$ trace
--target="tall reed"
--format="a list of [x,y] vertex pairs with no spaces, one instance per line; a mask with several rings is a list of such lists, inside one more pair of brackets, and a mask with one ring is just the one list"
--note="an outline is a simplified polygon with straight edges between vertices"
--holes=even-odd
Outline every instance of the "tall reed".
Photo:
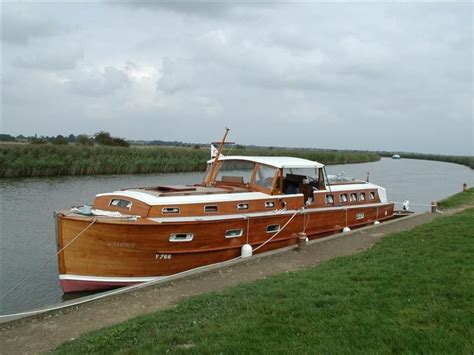
[[[69,175],[125,174],[190,172],[195,171],[204,171],[209,157],[209,150],[202,148],[160,147],[135,147],[129,148],[117,147],[68,145],[70,146],[38,145],[0,144],[0,177],[23,177]],[[379,160],[379,155],[372,153],[332,151],[290,150],[261,148],[263,149],[234,149],[231,153],[235,155],[274,155],[294,156],[318,161],[325,164],[334,164],[355,163]]]

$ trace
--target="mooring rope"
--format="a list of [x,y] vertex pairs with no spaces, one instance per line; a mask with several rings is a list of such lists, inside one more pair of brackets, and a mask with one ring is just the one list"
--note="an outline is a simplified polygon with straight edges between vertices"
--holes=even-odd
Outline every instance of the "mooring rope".
[[87,231],[97,220],[98,219],[94,218],[91,223],[87,226],[77,235],[68,243],[55,254],[44,262],[39,268],[36,268],[34,272],[28,275],[22,279],[19,283],[4,294],[0,296],[0,300],[6,297],[21,286],[24,285],[24,282],[30,279],[34,276],[54,259],[56,259],[58,255],[62,252]]
[[294,214],[291,217],[284,225],[282,228],[281,228],[272,236],[263,243],[253,250],[254,253],[256,251],[265,245],[269,242],[284,230],[288,225],[294,218],[294,217],[300,212],[305,208],[301,208],[301,209],[296,210]]

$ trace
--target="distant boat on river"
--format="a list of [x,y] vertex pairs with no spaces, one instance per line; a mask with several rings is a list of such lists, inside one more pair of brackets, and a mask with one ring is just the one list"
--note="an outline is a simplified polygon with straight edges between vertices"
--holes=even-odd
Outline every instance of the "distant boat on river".
[[401,156],[398,154],[394,154],[392,157],[392,159],[401,159]]

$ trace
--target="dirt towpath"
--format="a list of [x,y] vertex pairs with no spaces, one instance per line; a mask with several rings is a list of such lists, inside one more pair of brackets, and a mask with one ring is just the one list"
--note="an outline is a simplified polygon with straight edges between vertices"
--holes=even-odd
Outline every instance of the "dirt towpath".
[[[215,270],[206,272],[165,283],[144,288],[61,311],[57,311],[0,325],[0,354],[32,354],[45,352],[53,349],[64,342],[78,337],[87,332],[125,321],[136,316],[172,307],[178,302],[190,296],[219,290],[239,284],[281,273],[292,271],[316,265],[323,261],[340,256],[350,255],[370,248],[382,238],[390,233],[408,230],[432,220],[437,215],[426,213],[412,216],[375,226],[367,227],[344,234],[340,234],[325,238],[309,245],[303,250],[294,249],[289,251],[264,257],[253,257],[243,262]],[[449,211],[450,214],[457,211]]]

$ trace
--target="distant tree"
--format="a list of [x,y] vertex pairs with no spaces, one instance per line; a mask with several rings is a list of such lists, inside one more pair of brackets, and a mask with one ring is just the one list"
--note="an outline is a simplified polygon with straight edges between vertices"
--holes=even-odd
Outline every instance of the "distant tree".
[[76,136],[74,134],[70,134],[68,137],[68,142],[71,143],[75,143],[76,139]]
[[59,135],[57,136],[51,140],[51,143],[55,145],[68,145],[69,143],[68,139],[65,137],[61,135]]
[[109,132],[101,131],[94,135],[94,139],[97,144],[104,145],[112,145],[112,138]]
[[128,147],[131,145],[124,139],[116,137],[112,137],[109,132],[101,131],[94,135],[94,139],[97,144],[101,145],[116,146]]
[[16,140],[15,137],[12,136],[8,134],[0,134],[0,141],[11,142]]
[[130,145],[127,141],[121,138],[115,137],[113,137],[110,145],[114,146],[129,147]]
[[238,144],[240,145],[236,145],[236,149],[243,150],[246,148],[244,147],[246,146],[242,145]]
[[81,134],[76,137],[76,144],[81,145],[85,145],[92,146],[94,143],[93,139],[92,139],[87,135],[85,134]]

